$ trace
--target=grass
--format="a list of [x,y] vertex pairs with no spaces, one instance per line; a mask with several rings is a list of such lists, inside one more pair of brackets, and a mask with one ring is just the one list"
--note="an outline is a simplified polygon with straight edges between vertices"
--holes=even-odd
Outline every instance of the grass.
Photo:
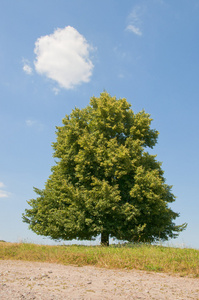
[[135,269],[158,272],[164,272],[174,275],[174,274],[182,276],[199,277],[199,250],[183,248],[185,249],[171,247],[155,246],[143,244],[128,245],[119,247],[115,246],[106,247],[96,246],[55,246],[39,245],[28,243],[12,243],[0,242],[0,259],[32,261],[56,263],[67,265],[78,265],[76,266],[90,265],[98,267],[109,268],[126,269],[128,270]]

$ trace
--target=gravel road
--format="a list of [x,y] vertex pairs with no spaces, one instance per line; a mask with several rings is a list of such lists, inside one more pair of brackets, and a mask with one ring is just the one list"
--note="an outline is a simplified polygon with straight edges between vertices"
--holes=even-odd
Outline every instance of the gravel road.
[[199,279],[175,276],[171,276],[167,274],[132,270],[110,270],[86,266],[83,267],[69,266],[47,263],[31,262],[4,260],[0,260],[0,299],[44,299],[48,300],[61,299],[101,299],[99,300],[108,299],[120,300],[127,299],[167,299],[171,300],[180,299],[190,299],[199,300]]

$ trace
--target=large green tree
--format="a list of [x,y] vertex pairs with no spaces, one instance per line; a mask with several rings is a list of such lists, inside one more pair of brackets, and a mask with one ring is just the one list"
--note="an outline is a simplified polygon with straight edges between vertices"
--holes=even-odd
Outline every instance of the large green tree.
[[101,244],[109,245],[109,236],[122,240],[152,242],[158,239],[165,240],[177,237],[187,224],[176,226],[174,221],[179,214],[172,211],[168,204],[176,200],[171,191],[171,186],[166,184],[161,167],[161,163],[156,160],[156,156],[150,154],[146,151],[146,147],[153,148],[157,141],[158,132],[150,128],[151,120],[150,115],[142,111],[136,114],[130,109],[131,105],[124,99],[118,99],[110,96],[107,92],[103,92],[99,98],[94,97],[90,98],[90,105],[83,109],[75,108],[72,113],[64,118],[62,127],[57,127],[57,141],[53,144],[54,156],[57,160],[56,165],[52,167],[52,173],[49,177],[43,190],[35,188],[38,198],[27,201],[31,208],[25,210],[23,221],[29,224],[29,228],[38,234],[57,239],[69,240],[73,239],[90,240],[101,234]]

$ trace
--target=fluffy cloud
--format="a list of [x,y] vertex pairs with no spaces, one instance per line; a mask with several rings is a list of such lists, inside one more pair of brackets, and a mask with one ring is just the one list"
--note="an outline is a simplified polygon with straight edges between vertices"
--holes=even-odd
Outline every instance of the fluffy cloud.
[[144,13],[144,7],[140,6],[136,6],[132,11],[128,17],[128,24],[126,28],[126,30],[130,31],[135,34],[139,36],[143,35],[142,34],[142,32],[140,28],[141,26],[141,20],[142,16]]
[[1,183],[0,181],[0,198],[7,198],[9,195],[10,194],[6,191],[5,191],[1,189],[5,187],[5,186],[2,181]]
[[26,74],[31,75],[32,73],[32,69],[28,60],[23,60],[23,70]]
[[53,34],[48,35],[40,37],[36,42],[34,51],[36,55],[36,59],[34,63],[36,71],[40,74],[42,74],[55,81],[59,84],[60,87],[67,89],[71,89],[75,86],[81,83],[85,82],[89,82],[91,77],[93,68],[93,64],[90,59],[90,52],[92,48],[86,40],[77,30],[69,26],[62,29],[55,30]]
[[140,35],[141,37],[142,33],[141,30],[137,27],[135,25],[129,24],[126,28],[126,30],[130,31],[137,35]]
[[26,119],[26,125],[29,127],[31,127],[35,125],[36,123],[37,125],[37,121],[36,120],[32,120],[28,119],[27,121]]
[[58,95],[60,91],[59,88],[55,87],[52,89],[55,95]]
[[33,127],[40,131],[42,131],[44,129],[44,125],[40,122],[36,120],[28,119],[25,121],[27,126],[29,127]]
[[6,191],[0,190],[0,198],[7,198],[8,197],[8,193]]
[[0,182],[0,188],[2,188],[6,186],[2,183],[4,182]]

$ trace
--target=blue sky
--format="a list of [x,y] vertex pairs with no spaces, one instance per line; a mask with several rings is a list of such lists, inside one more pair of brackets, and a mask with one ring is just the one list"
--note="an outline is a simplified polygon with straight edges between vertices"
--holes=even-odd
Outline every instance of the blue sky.
[[172,207],[173,211],[181,212],[176,224],[188,223],[187,229],[175,240],[171,240],[169,244],[199,248],[199,204],[198,197],[199,167],[198,151],[199,143],[198,126],[199,100],[199,0],[145,0],[141,1],[127,0],[123,1],[115,0],[98,1],[88,0],[44,0],[40,1],[14,0],[2,0],[0,6],[0,141],[0,239],[12,242],[25,241],[40,243],[51,243],[50,239],[39,237],[28,229],[27,224],[22,223],[21,215],[28,206],[25,201],[35,197],[32,187],[43,188],[54,162],[51,144],[56,140],[55,127],[61,125],[63,117],[76,106],[82,108],[89,104],[90,97],[97,96],[105,90],[118,98],[125,98],[130,102],[135,113],[143,109],[153,117],[152,127],[160,132],[158,143],[153,152],[161,162],[168,184],[173,186],[172,192],[178,197]]

